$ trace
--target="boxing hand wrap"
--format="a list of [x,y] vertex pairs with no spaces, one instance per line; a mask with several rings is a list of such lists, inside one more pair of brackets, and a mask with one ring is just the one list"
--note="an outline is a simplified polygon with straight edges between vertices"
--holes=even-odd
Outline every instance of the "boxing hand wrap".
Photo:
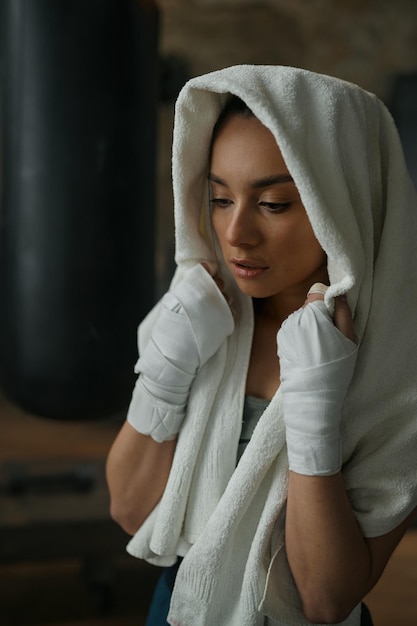
[[234,328],[234,321],[229,305],[210,274],[201,265],[197,265],[186,273],[182,281],[162,298],[159,316],[152,330],[151,336],[136,366],[136,370],[140,375],[136,383],[127,417],[128,422],[139,432],[151,436],[157,443],[175,438],[181,428],[192,383],[198,371],[216,352]]
[[315,301],[291,314],[281,327],[277,336],[281,375],[281,383],[289,465],[292,471],[306,475],[329,475],[337,473],[341,469],[342,457],[340,429],[344,399],[353,374],[357,355],[357,346],[336,328],[323,302]]

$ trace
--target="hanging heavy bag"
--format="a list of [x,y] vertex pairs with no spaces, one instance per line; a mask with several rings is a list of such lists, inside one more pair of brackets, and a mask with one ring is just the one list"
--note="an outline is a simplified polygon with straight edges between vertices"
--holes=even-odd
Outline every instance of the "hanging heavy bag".
[[89,419],[111,414],[128,405],[134,381],[137,325],[154,302],[155,140],[157,85],[157,8],[147,0],[0,0],[1,125],[0,136],[1,175],[0,222],[0,387],[16,403],[29,412],[58,419]]

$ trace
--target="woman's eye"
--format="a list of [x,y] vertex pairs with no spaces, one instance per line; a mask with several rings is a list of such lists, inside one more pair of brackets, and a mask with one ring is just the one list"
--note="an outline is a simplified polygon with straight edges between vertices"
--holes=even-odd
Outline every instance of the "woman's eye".
[[211,198],[210,201],[210,205],[213,207],[225,208],[229,207],[232,203],[232,201],[228,199],[224,198]]
[[262,201],[258,205],[265,208],[269,211],[273,213],[279,213],[284,211],[290,208],[291,204],[291,202],[281,202],[279,203]]

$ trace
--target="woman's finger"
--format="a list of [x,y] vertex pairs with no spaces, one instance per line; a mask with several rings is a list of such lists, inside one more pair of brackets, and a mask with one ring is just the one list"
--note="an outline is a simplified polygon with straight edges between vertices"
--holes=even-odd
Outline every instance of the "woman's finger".
[[307,294],[305,302],[303,306],[305,307],[308,303],[313,302],[319,300],[324,301],[324,296],[328,288],[328,286],[322,283],[314,283],[309,290]]
[[334,323],[337,328],[349,339],[356,343],[358,342],[358,339],[354,329],[352,314],[348,303],[345,295],[335,297]]
[[[358,339],[354,329],[352,314],[345,294],[335,298],[335,307],[333,319],[335,326],[349,339],[356,343],[358,342]],[[315,283],[310,289],[307,295],[306,300],[303,306],[318,300],[324,300],[324,296],[327,290],[328,286],[321,283]]]
[[225,288],[224,282],[216,272],[217,268],[214,267],[214,264],[210,264],[207,262],[202,262],[201,264],[205,269],[212,277],[220,291],[221,291],[227,302],[232,312],[233,317],[237,317],[236,316],[232,301],[228,294],[226,293]]

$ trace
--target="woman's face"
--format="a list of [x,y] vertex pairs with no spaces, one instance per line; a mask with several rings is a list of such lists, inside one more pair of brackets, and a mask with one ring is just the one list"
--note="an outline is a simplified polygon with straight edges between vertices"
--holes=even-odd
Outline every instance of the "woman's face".
[[299,194],[272,134],[257,118],[234,116],[227,119],[220,128],[213,143],[209,177],[213,228],[220,244],[224,259],[242,292],[252,297],[263,298],[288,295],[303,303],[307,292],[312,283],[327,280],[325,255],[314,234]]

